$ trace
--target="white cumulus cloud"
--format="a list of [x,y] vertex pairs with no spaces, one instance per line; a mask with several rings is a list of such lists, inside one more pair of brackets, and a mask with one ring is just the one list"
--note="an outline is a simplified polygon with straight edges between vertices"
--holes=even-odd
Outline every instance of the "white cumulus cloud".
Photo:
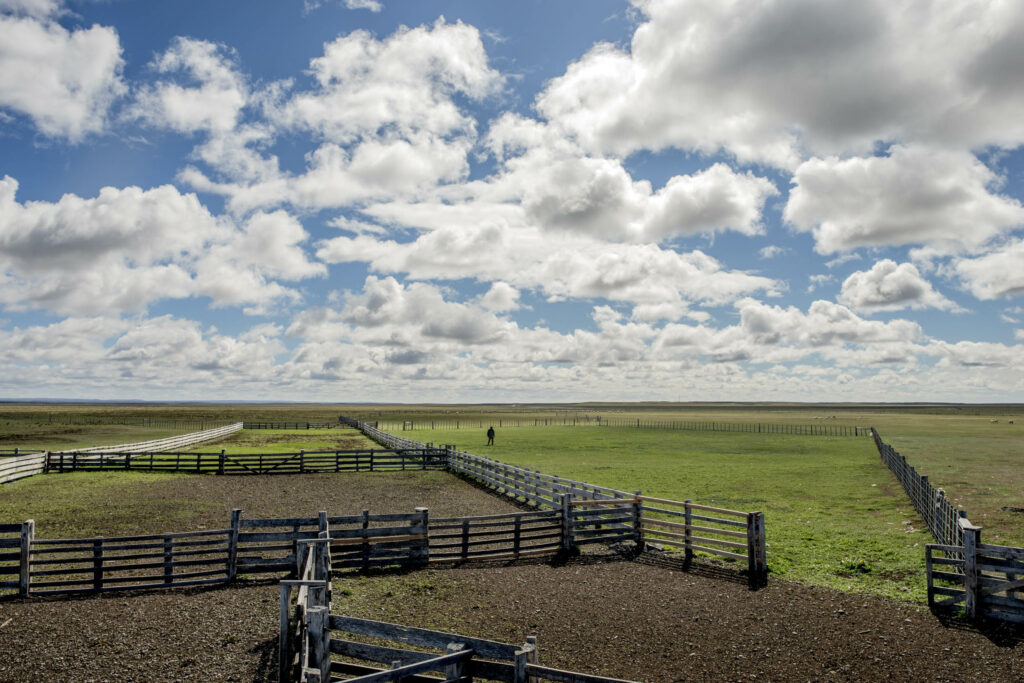
[[998,182],[997,176],[970,153],[915,146],[896,145],[890,149],[888,156],[841,159],[834,157],[808,160],[797,168],[784,214],[785,219],[799,230],[809,232],[814,236],[818,253],[826,254],[862,247],[922,244],[941,252],[953,253],[978,247],[1004,232],[1024,224],[1024,206],[1015,198],[994,193],[990,188]]
[[42,134],[49,137],[64,138],[74,143],[81,142],[87,135],[104,131],[110,105],[127,90],[121,74],[124,63],[118,34],[113,28],[96,25],[84,29],[68,30],[48,16],[56,11],[55,3],[24,1],[0,5],[0,10],[20,10],[19,14],[0,14],[0,108],[6,108],[29,117]]
[[843,283],[841,292],[838,298],[839,302],[855,310],[867,312],[876,311],[890,311],[904,309],[936,308],[947,310],[958,310],[957,305],[934,290],[932,286],[911,262],[899,264],[889,259],[884,259],[876,263],[869,271],[858,271],[850,275]]

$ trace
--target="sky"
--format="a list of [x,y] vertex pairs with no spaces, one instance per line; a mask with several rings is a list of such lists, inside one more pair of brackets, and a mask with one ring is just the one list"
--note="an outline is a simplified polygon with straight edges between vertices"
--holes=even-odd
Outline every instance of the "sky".
[[634,0],[451,2],[382,0],[106,1],[0,0],[0,398],[401,402],[729,401],[1024,402],[1024,3],[968,0]]

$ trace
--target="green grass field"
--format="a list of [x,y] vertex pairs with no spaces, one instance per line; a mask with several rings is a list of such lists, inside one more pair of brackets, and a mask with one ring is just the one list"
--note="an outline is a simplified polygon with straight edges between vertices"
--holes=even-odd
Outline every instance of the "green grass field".
[[243,430],[229,437],[192,448],[188,452],[211,452],[223,449],[228,455],[252,453],[294,453],[301,450],[312,451],[351,450],[380,448],[379,445],[363,436],[358,430],[348,428],[338,429],[288,430],[269,429]]
[[560,426],[501,430],[493,447],[487,447],[483,433],[468,441],[465,430],[417,432],[438,443],[453,443],[460,449],[549,473],[627,491],[641,490],[649,495],[747,511],[764,511],[769,542],[769,564],[774,576],[816,585],[916,599],[923,597],[924,544],[932,541],[897,482],[880,462],[870,439],[819,437],[620,428],[584,429]]

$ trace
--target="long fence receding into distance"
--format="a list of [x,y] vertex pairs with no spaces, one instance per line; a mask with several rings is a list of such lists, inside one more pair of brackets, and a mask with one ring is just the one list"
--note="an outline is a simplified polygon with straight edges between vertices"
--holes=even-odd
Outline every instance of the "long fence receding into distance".
[[870,428],[851,425],[837,424],[825,419],[819,424],[733,422],[705,421],[663,420],[644,418],[607,418],[599,416],[563,416],[526,418],[514,417],[497,417],[488,421],[480,418],[452,418],[434,419],[424,418],[404,420],[386,419],[371,423],[378,431],[391,429],[395,431],[485,429],[490,426],[504,428],[555,426],[576,427],[606,427],[721,432],[735,432],[765,434],[778,434],[806,436],[857,437],[870,436]]
[[928,601],[931,608],[962,606],[969,619],[987,618],[1024,624],[1024,548],[981,544],[981,528],[971,523],[965,511],[955,507],[947,498],[943,489],[934,487],[927,476],[919,473],[872,428],[871,434],[882,459],[904,488],[910,500],[938,543],[925,545]]

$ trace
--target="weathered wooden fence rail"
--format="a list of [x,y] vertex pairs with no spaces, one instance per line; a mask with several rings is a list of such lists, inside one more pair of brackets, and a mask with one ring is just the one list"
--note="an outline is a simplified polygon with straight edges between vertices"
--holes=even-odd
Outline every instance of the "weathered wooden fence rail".
[[229,454],[225,452],[137,452],[128,457],[119,452],[94,451],[86,455],[72,452],[49,453],[47,471],[59,473],[88,470],[106,471],[113,470],[165,471],[191,473],[222,474],[286,474],[328,472],[387,471],[413,469],[445,469],[447,455],[444,450],[420,447],[400,450],[374,449],[359,450],[303,451],[291,453],[273,453]]
[[16,450],[10,454],[0,454],[0,484],[11,482],[26,477],[42,473],[45,467],[46,457],[45,452],[20,452]]
[[267,421],[246,421],[242,424],[244,429],[261,430],[259,429],[292,430],[330,429],[339,427],[338,423],[323,422],[289,422]]
[[1024,624],[1024,548],[981,544],[981,527],[971,523],[965,511],[954,507],[945,496],[945,492],[932,486],[927,476],[919,474],[896,450],[884,442],[872,427],[871,433],[882,459],[903,486],[910,500],[938,542],[926,546],[926,579],[929,606],[933,608],[962,608],[969,619],[985,618]]
[[552,555],[558,553],[563,547],[562,536],[565,529],[560,511],[533,511],[470,517],[430,519],[429,528],[429,562],[434,563],[455,562],[478,560],[514,559]]
[[231,529],[134,536],[63,539],[32,539],[30,543],[30,572],[26,594],[39,595],[143,589],[201,585],[229,581],[232,546]]

